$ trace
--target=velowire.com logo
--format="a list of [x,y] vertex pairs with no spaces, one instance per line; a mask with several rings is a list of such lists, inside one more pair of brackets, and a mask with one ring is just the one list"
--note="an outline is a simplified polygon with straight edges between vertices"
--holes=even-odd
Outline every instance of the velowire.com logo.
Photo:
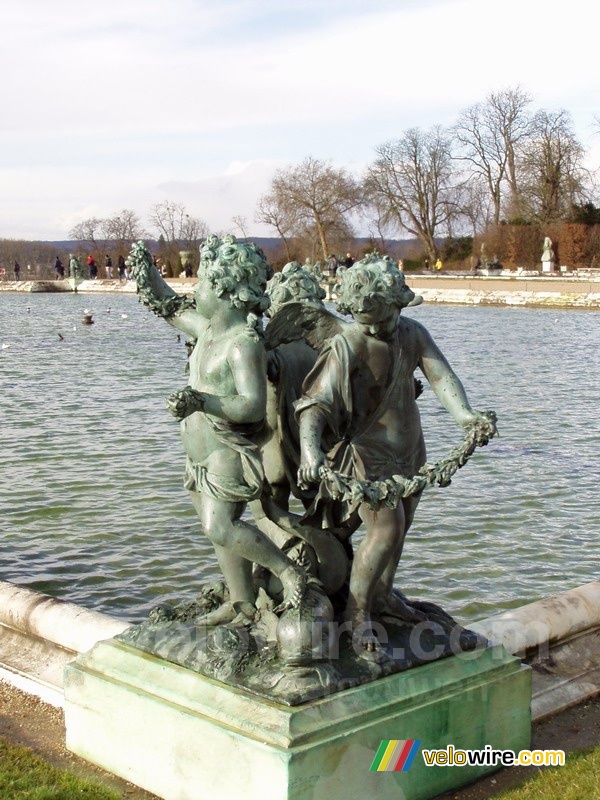
[[421,740],[383,740],[380,745],[370,767],[370,771],[384,772],[399,771],[408,771],[412,764],[421,744]]

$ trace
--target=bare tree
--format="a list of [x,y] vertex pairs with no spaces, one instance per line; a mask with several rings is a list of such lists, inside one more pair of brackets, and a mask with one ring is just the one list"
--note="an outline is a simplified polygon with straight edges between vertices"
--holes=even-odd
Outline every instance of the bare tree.
[[493,223],[497,225],[500,221],[503,196],[503,185],[507,185],[510,197],[509,208],[512,216],[518,216],[520,200],[516,165],[519,149],[531,134],[531,116],[527,110],[532,98],[518,86],[490,93],[485,102],[476,104],[462,111],[454,128],[454,134],[461,147],[458,157],[469,164],[471,170],[485,182],[493,204]]
[[386,220],[386,216],[382,209],[376,205],[372,205],[369,209],[370,212],[368,221],[370,238],[375,243],[376,241],[382,252],[387,252],[387,245],[389,224]]
[[379,225],[391,225],[405,230],[419,239],[431,260],[435,260],[437,254],[436,237],[447,232],[451,218],[459,212],[456,200],[456,174],[451,152],[451,139],[448,132],[437,126],[425,132],[417,128],[407,130],[401,138],[376,147],[377,159],[368,169],[364,183],[366,196],[375,208]]
[[[308,222],[305,226],[297,228],[294,238],[295,251],[303,258],[309,257],[312,262],[323,260],[321,236],[317,227],[313,222]],[[354,240],[354,231],[345,220],[340,220],[328,227],[327,239],[328,254],[345,253],[352,248]]]
[[209,228],[207,223],[201,219],[185,213],[185,218],[180,233],[180,239],[187,249],[192,250],[198,250],[201,241],[206,238],[209,232]]
[[124,209],[103,221],[102,226],[106,240],[111,240],[121,245],[128,245],[145,237],[145,232],[137,215],[133,210],[128,209]]
[[472,175],[471,178],[462,183],[458,189],[458,205],[460,209],[460,216],[463,222],[463,227],[470,235],[474,237],[483,232],[492,225],[493,213],[492,200],[485,184],[478,175]]
[[199,245],[201,241],[208,233],[208,226],[204,221],[189,214],[183,204],[167,200],[152,207],[149,217],[151,223],[159,235],[158,238],[161,245],[161,256],[164,260],[168,273],[178,274],[180,267],[180,251],[190,251],[192,255],[192,264],[197,266]]
[[103,250],[105,245],[104,219],[93,217],[82,221],[75,225],[69,232],[69,239],[88,245],[88,249],[93,250]]
[[259,207],[265,210],[266,206],[281,220],[291,224],[290,231],[305,229],[314,225],[317,235],[322,256],[325,260],[330,252],[330,235],[343,224],[348,227],[348,215],[362,203],[362,186],[345,169],[333,167],[330,162],[307,157],[300,165],[286,169],[281,169],[276,172],[268,195],[270,202],[266,204],[262,201]]
[[232,222],[236,228],[240,231],[243,238],[248,240],[247,219],[245,216],[239,215],[234,215],[232,218]]
[[283,243],[285,252],[287,262],[294,260],[291,249],[291,240],[294,233],[295,218],[291,209],[288,204],[286,195],[280,196],[277,191],[274,190],[262,196],[258,203],[255,217],[255,221],[271,226],[277,231]]
[[575,205],[586,202],[591,182],[591,176],[584,166],[586,151],[573,132],[570,115],[567,111],[549,112],[541,110],[535,116],[533,122],[533,133],[519,161],[518,168],[523,191],[523,201],[528,217],[543,224],[570,218]]
[[183,204],[166,200],[152,207],[149,217],[151,223],[166,242],[181,245],[188,247],[197,246],[202,238],[208,234],[208,226],[204,221],[189,214]]

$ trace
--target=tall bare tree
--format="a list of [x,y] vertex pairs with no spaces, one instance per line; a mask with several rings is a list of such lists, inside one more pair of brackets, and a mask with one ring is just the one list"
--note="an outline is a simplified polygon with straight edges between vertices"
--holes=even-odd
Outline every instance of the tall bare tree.
[[69,234],[69,238],[86,245],[89,251],[99,254],[105,252],[111,245],[124,254],[131,244],[146,235],[136,213],[129,209],[124,209],[108,218],[90,218],[82,221],[73,227]]
[[573,132],[570,115],[567,111],[549,112],[543,110],[536,113],[533,122],[533,134],[522,154],[518,166],[523,192],[523,201],[528,217],[543,224],[570,218],[575,205],[585,203],[589,198],[591,177],[584,165],[586,151]]
[[145,232],[138,216],[133,210],[127,209],[123,209],[111,217],[104,220],[102,225],[106,240],[111,240],[120,245],[129,245],[134,242],[145,237]]
[[159,234],[163,236],[166,242],[178,244],[188,249],[196,248],[201,240],[208,234],[208,225],[199,218],[191,216],[183,204],[166,200],[152,207],[149,217],[151,223]]
[[[308,257],[313,262],[322,260],[322,245],[319,231],[314,223],[307,223],[306,225],[297,229],[294,238],[295,251],[301,254],[302,259]],[[328,254],[344,253],[352,249],[355,236],[352,228],[342,219],[328,228],[327,237]]]
[[368,224],[369,236],[373,243],[377,243],[377,247],[381,248],[381,252],[386,252],[387,248],[388,232],[390,227],[389,223],[386,219],[386,215],[379,206],[372,204],[367,209]]
[[92,217],[77,223],[68,233],[69,239],[76,241],[87,246],[90,251],[104,250],[106,239],[104,227],[105,220],[100,218]]
[[149,217],[151,224],[159,234],[158,238],[161,245],[161,255],[167,268],[167,274],[178,274],[180,267],[180,251],[190,251],[192,255],[192,265],[196,268],[198,260],[198,249],[201,241],[208,233],[208,226],[204,221],[189,214],[183,204],[167,200],[152,207]]
[[248,231],[247,218],[242,215],[234,215],[231,220],[234,226],[240,231],[242,238],[248,239]]
[[436,237],[447,233],[450,221],[458,212],[456,197],[457,176],[451,152],[451,138],[449,132],[436,125],[427,132],[416,128],[408,130],[398,139],[376,147],[377,158],[367,171],[364,183],[365,194],[376,210],[378,225],[391,225],[406,231],[419,239],[431,260],[435,260],[437,253]]
[[[271,211],[275,210],[278,219],[292,221],[292,230],[306,228],[314,225],[318,238],[322,257],[326,259],[330,252],[330,236],[343,225],[348,228],[349,224],[348,217],[362,202],[362,185],[343,168],[334,168],[330,162],[307,157],[300,165],[277,171],[273,179],[270,192],[266,197],[270,198],[269,207]],[[265,202],[260,202],[259,207],[265,209]]]
[[484,103],[478,103],[462,111],[454,128],[456,139],[460,146],[458,157],[468,163],[471,170],[485,182],[493,204],[493,223],[498,225],[501,217],[504,185],[509,190],[508,210],[511,216],[520,216],[520,200],[517,170],[518,152],[531,134],[531,116],[527,110],[532,98],[518,86],[490,93]]
[[483,232],[492,224],[493,214],[492,200],[485,184],[479,175],[473,175],[458,188],[458,203],[460,210],[463,231],[474,237]]
[[285,251],[286,259],[288,262],[293,260],[291,241],[294,235],[294,231],[296,220],[293,211],[289,205],[287,196],[284,194],[280,196],[279,192],[273,189],[270,192],[262,196],[259,200],[255,216],[255,221],[271,226],[276,230],[282,241]]

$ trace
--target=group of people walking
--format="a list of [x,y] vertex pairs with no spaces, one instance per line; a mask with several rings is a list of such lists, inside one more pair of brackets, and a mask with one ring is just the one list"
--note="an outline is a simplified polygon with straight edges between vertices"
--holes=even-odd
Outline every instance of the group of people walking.
[[[128,281],[129,275],[124,255],[119,255],[117,268],[119,281]],[[98,266],[94,257],[90,254],[87,259],[88,275],[89,279],[94,280],[98,278]],[[110,255],[106,254],[104,258],[104,265],[105,275],[107,280],[113,280],[113,262]],[[65,268],[59,256],[57,254],[55,262],[56,279],[61,280],[65,278]]]

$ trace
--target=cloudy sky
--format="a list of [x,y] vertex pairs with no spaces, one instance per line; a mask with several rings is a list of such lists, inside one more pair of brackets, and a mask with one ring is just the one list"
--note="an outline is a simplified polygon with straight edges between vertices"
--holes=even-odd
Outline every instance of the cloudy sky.
[[146,225],[149,207],[166,199],[184,203],[190,213],[205,220],[213,230],[233,229],[232,216],[246,216],[252,234],[269,235],[271,231],[253,222],[257,198],[267,189],[274,170],[312,155],[359,173],[372,158],[374,147],[412,127],[453,124],[460,110],[483,99],[490,91],[519,85],[533,96],[534,107],[570,110],[580,139],[600,165],[600,139],[593,117],[600,114],[597,28],[590,16],[595,14],[588,0],[377,0],[9,0],[0,0],[2,99],[0,106],[0,238],[63,239],[82,218],[109,216],[124,208],[134,209]]

